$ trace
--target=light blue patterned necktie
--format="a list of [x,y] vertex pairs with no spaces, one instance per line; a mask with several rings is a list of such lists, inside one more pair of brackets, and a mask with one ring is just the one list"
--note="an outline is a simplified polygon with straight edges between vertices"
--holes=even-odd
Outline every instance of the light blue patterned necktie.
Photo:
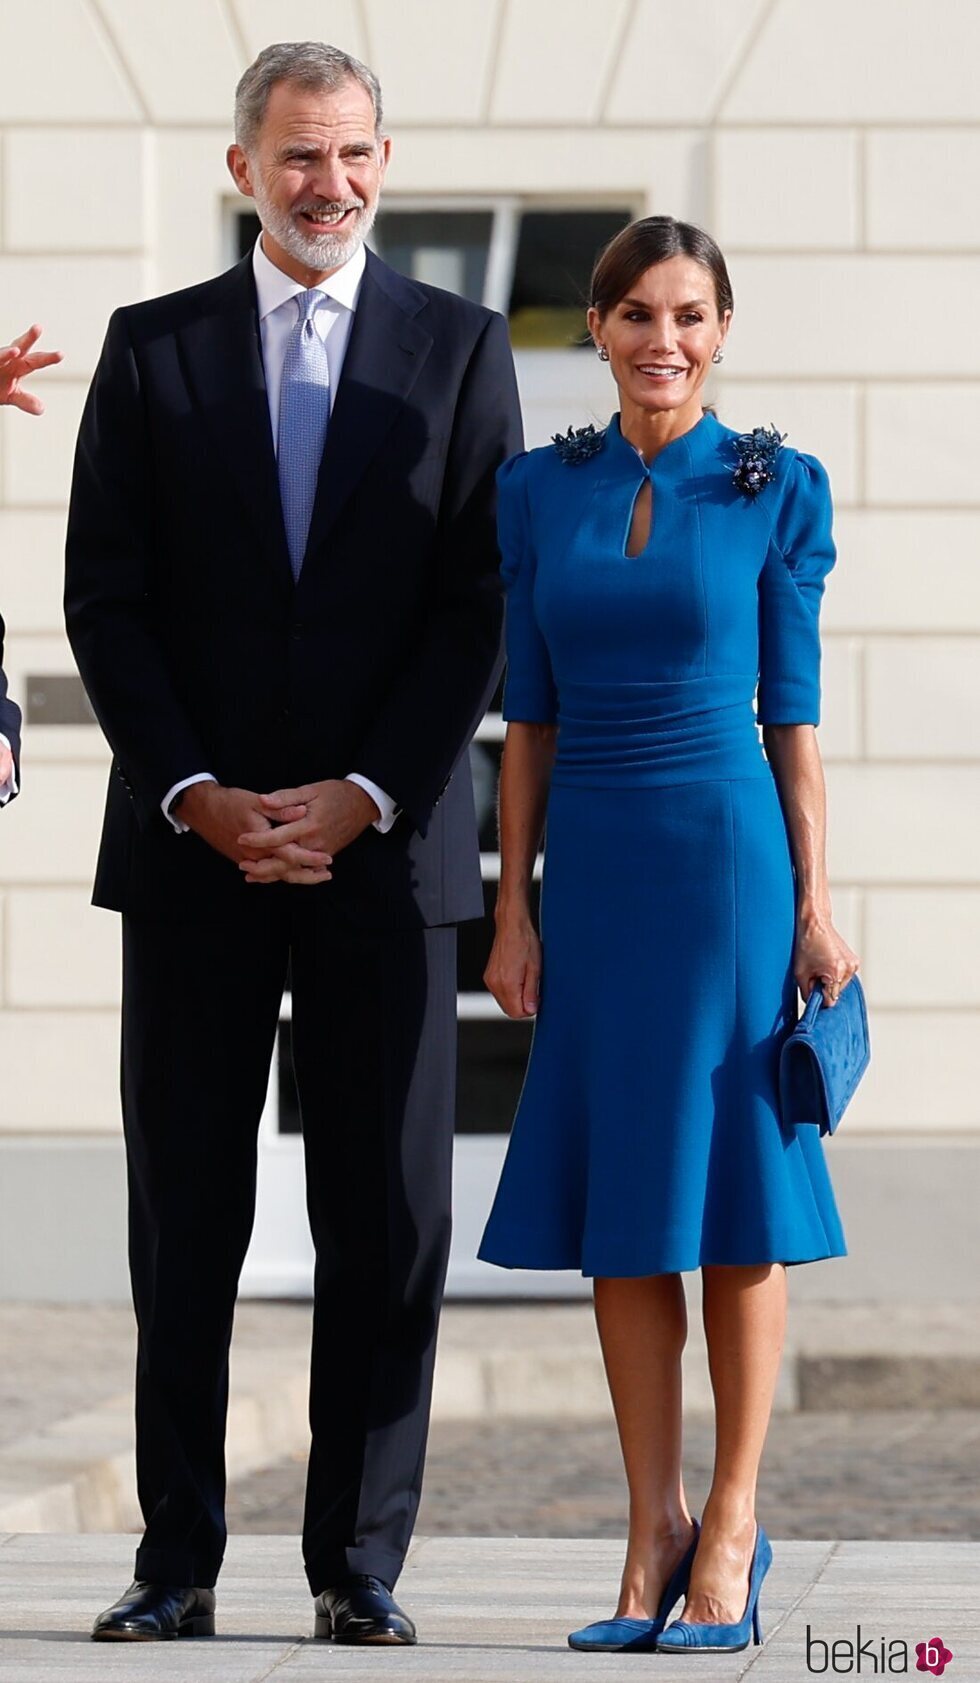
[[330,410],[330,383],[326,348],[312,320],[317,306],[325,301],[323,292],[313,288],[297,295],[298,319],[287,341],[281,379],[277,444],[277,464],[286,537],[294,581],[299,578],[305,552]]

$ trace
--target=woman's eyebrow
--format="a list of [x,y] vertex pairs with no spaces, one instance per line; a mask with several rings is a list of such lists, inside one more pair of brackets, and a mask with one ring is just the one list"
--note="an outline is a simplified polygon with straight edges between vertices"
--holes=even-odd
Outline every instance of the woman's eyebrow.
[[[646,301],[635,298],[627,297],[622,300],[622,304],[649,310],[652,306]],[[695,299],[674,307],[680,310],[687,310],[697,306],[708,308],[708,301],[701,299]]]

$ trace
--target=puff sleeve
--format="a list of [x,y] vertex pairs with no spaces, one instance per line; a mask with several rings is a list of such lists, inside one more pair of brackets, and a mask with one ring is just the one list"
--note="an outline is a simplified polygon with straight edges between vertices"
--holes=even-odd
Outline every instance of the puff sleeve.
[[757,717],[759,724],[818,724],[820,720],[820,652],[819,613],[825,578],[835,563],[836,552],[832,534],[832,500],[827,472],[817,458],[794,451],[783,489],[759,583],[759,675]]
[[532,541],[527,485],[528,457],[526,453],[509,458],[498,471],[498,538],[502,557],[501,572],[506,594],[505,625],[506,673],[501,715],[506,720],[553,723],[557,717],[557,694],[546,644],[537,621],[534,607],[535,559]]

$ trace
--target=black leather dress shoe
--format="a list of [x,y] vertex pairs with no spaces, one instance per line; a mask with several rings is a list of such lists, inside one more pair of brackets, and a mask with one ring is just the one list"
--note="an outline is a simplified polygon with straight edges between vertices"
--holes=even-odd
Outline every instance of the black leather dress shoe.
[[97,1618],[92,1633],[93,1640],[123,1640],[134,1641],[167,1640],[183,1637],[215,1635],[215,1596],[213,1590],[160,1585],[136,1580],[119,1600]]
[[323,1590],[315,1599],[315,1638],[350,1644],[416,1644],[416,1631],[414,1624],[395,1602],[389,1588],[378,1578],[368,1575],[352,1575]]

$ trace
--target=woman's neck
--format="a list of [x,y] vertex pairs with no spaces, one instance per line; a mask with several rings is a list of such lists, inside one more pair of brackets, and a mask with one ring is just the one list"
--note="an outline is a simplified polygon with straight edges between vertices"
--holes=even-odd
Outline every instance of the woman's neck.
[[622,401],[620,424],[621,435],[639,450],[647,464],[667,445],[695,427],[705,412],[696,393],[689,401],[675,409],[660,411],[650,411],[628,401]]

